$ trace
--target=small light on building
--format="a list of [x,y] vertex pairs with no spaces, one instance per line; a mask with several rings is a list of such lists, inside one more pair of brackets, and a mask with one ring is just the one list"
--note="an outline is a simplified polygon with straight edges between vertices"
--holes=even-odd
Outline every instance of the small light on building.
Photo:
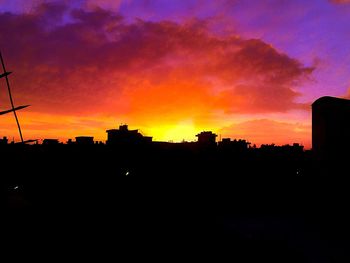
[[17,190],[19,189],[19,186],[16,186],[12,189]]
[[129,171],[127,171],[125,175],[128,176],[129,175]]

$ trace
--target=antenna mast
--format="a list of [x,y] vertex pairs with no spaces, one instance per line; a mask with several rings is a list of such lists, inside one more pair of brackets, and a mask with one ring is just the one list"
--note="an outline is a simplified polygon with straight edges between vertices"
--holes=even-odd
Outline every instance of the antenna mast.
[[3,70],[3,74],[1,74],[1,77],[5,77],[8,90],[9,97],[11,105],[11,110],[9,111],[13,111],[14,115],[17,125],[20,136],[21,142],[24,143],[20,125],[19,122],[16,112],[16,108],[14,107],[14,103],[13,101],[8,78],[8,75],[12,73],[13,72],[7,72],[6,69],[3,58],[1,52],[0,53],[0,57]]

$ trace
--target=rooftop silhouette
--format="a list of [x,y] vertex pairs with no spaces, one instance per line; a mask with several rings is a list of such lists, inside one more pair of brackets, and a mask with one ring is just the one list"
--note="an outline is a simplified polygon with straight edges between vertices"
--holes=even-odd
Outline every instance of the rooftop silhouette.
[[[69,236],[77,229],[70,224],[73,219],[96,241],[105,233],[126,240],[133,236],[139,239],[151,235],[166,241],[156,244],[170,250],[179,238],[184,245],[194,242],[208,249],[221,249],[225,255],[232,259],[250,253],[264,252],[263,257],[273,262],[304,261],[305,257],[326,258],[325,254],[334,256],[341,252],[342,259],[347,248],[346,243],[335,243],[343,235],[350,236],[350,230],[347,226],[350,218],[344,208],[348,199],[346,177],[336,176],[341,170],[334,168],[335,162],[327,156],[343,156],[348,139],[349,100],[326,97],[313,102],[313,151],[307,150],[298,143],[287,145],[262,144],[259,148],[244,139],[224,138],[217,142],[217,135],[210,130],[197,133],[198,141],[174,143],[153,141],[152,137],[144,136],[136,129],[131,131],[126,124],[106,131],[107,138],[106,143],[96,142],[92,136],[78,136],[64,144],[55,138],[46,138],[40,145],[36,140],[33,145],[9,143],[6,137],[0,140],[0,158],[6,166],[15,167],[14,171],[1,177],[2,194],[5,198],[4,210],[9,222],[28,221],[9,227],[9,231],[34,234],[27,224],[36,226],[36,234],[43,233],[54,225],[62,225],[54,236],[64,235]],[[53,216],[43,222],[38,219],[48,214]],[[310,230],[326,238],[321,240],[317,235],[309,235]],[[232,247],[239,248],[235,255],[230,254]],[[293,244],[292,249],[281,242]],[[251,255],[250,260],[257,260],[257,256]],[[144,239],[143,249],[148,246]],[[70,218],[65,224],[63,218]],[[87,241],[80,237],[80,242]],[[326,157],[320,159],[319,154]]]
[[323,159],[326,158],[340,158],[344,153],[344,149],[349,149],[350,145],[350,100],[326,96],[318,99],[312,104],[312,146],[313,150],[318,157]]

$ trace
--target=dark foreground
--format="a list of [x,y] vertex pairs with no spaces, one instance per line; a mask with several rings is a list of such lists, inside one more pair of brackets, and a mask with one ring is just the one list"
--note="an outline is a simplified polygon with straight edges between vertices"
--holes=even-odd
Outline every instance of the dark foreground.
[[15,255],[27,254],[48,255],[48,260],[66,256],[70,251],[79,258],[97,257],[101,262],[103,257],[151,260],[191,260],[252,262],[349,262],[349,247],[350,233],[348,209],[349,192],[345,169],[331,170],[332,165],[314,162],[306,153],[275,154],[271,153],[222,153],[209,151],[176,151],[140,149],[124,151],[106,148],[40,148],[19,147],[2,151],[3,172],[1,177],[2,211],[2,230],[3,248]]

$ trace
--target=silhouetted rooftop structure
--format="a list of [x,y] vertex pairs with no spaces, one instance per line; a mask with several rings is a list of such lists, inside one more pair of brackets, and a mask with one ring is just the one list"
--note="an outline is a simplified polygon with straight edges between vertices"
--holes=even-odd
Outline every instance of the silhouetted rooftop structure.
[[79,137],[75,137],[76,141],[77,144],[80,145],[93,145],[94,143],[94,137],[86,136],[77,136]]
[[8,140],[7,137],[2,137],[4,138],[0,139],[0,145],[7,145],[8,144]]
[[44,139],[43,141],[43,145],[57,145],[59,144],[59,140],[57,139]]
[[312,148],[317,157],[322,159],[331,157],[336,158],[340,157],[344,149],[349,149],[350,145],[350,100],[326,96],[318,99],[312,104]]
[[247,150],[249,146],[251,143],[241,139],[237,140],[237,139],[232,140],[229,138],[223,138],[218,144],[219,148],[226,151],[242,151]]
[[217,135],[210,131],[204,131],[200,133],[195,136],[198,137],[198,143],[201,144],[216,144],[216,139]]
[[106,131],[107,133],[107,142],[105,142],[109,145],[133,145],[152,142],[152,137],[144,136],[136,129],[137,130],[129,130],[127,125],[120,125],[119,129],[111,129]]

